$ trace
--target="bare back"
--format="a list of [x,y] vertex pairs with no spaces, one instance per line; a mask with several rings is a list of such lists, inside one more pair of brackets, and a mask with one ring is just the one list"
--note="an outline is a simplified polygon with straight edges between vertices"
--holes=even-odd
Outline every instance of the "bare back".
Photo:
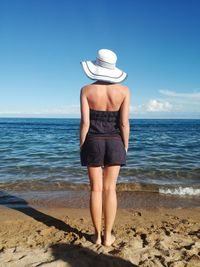
[[95,84],[91,84],[84,87],[84,93],[87,98],[88,104],[90,108],[95,110],[110,111],[115,111],[119,110],[124,100],[127,93],[127,87],[124,86],[119,84],[99,83],[93,83]]

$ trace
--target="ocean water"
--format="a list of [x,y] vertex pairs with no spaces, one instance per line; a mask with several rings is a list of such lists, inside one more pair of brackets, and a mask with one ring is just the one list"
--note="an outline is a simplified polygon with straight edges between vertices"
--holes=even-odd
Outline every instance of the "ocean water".
[[[0,188],[16,190],[21,189],[28,191],[39,189],[52,190],[56,187],[61,189],[72,188],[76,190],[88,185],[87,168],[80,165],[79,142],[79,119],[13,118],[0,118]],[[130,137],[129,148],[127,156],[127,165],[121,168],[118,180],[119,186],[119,190],[123,191],[145,191],[159,192],[163,194],[171,194],[200,196],[200,120],[138,119],[130,119]]]

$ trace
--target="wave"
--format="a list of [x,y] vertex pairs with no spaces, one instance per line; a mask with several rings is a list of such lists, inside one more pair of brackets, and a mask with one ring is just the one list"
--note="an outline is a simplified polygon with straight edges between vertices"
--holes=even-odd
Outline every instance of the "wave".
[[[48,177],[48,179],[53,178],[51,175],[64,177],[62,176],[68,176],[72,177],[83,176],[82,182],[84,183],[88,179],[86,169],[80,167],[78,158],[75,163],[67,165],[62,163],[62,160],[54,155],[47,158],[36,159],[32,164],[29,163],[30,159],[26,159],[26,162],[21,162],[21,159],[16,157],[1,159],[0,166],[0,179],[5,181],[7,176],[15,178],[15,175],[19,175],[24,174],[29,180],[34,175],[40,175]],[[127,179],[132,183],[136,178],[141,179],[146,179],[163,180],[167,179],[171,183],[171,179],[180,180],[189,180],[187,179],[199,180],[200,174],[200,168],[196,167],[188,168],[186,167],[181,169],[168,169],[170,168],[161,169],[157,166],[152,166],[151,168],[147,168],[140,166],[142,167],[125,167],[121,169],[119,177],[123,183],[123,179]],[[19,162],[19,164],[15,164]],[[67,162],[67,156],[66,159]]]
[[200,189],[191,187],[181,187],[181,186],[177,188],[161,188],[159,189],[159,193],[166,194],[174,195],[178,195],[185,196],[183,195],[195,196],[199,196],[200,194]]
[[[43,192],[48,191],[48,192],[59,191],[89,191],[90,189],[89,183],[83,183],[80,181],[76,183],[63,181],[53,181],[46,179],[41,180],[22,180],[0,183],[0,192],[4,190],[7,191],[24,191],[28,192],[37,191]],[[200,184],[195,184],[191,186],[187,186],[183,187],[178,184],[170,185],[162,185],[146,183],[139,183],[117,183],[117,192],[147,192],[163,194],[168,195],[191,196],[200,196]]]

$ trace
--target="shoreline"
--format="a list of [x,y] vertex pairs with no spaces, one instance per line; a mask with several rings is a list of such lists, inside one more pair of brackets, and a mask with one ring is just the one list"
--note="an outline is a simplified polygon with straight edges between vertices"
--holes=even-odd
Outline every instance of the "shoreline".
[[[4,206],[7,207],[19,207],[34,206],[38,208],[78,208],[76,209],[85,208],[89,208],[89,203],[90,193],[89,188],[82,190],[73,190],[75,189],[67,190],[41,191],[35,190],[34,191],[28,190],[20,190],[16,191],[4,190],[0,189],[0,207]],[[200,198],[197,196],[191,196],[169,195],[156,192],[142,191],[117,191],[118,207],[123,209],[136,208],[152,208],[150,209],[159,208],[187,208],[200,207]]]
[[[0,181],[0,190],[21,191],[60,191],[75,190],[73,191],[79,190],[88,191],[90,188],[89,182],[71,182],[63,180],[50,180],[46,179],[38,179],[32,180],[26,179],[6,181]],[[175,195],[181,195],[200,196],[200,182],[191,183],[171,183],[173,184],[165,183],[160,184],[158,183],[153,183],[128,181],[124,182],[119,181],[116,188],[118,192],[122,192],[126,191],[133,192],[144,192],[161,193]]]

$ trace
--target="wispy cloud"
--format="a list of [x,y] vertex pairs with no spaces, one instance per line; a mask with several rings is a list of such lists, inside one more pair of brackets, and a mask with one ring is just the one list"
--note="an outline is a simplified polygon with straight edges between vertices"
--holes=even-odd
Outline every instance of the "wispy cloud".
[[78,105],[68,105],[70,106],[66,106],[57,108],[48,108],[41,111],[40,112],[44,114],[75,114],[73,115],[81,113],[80,112],[80,106]]
[[162,89],[158,91],[162,94],[162,95],[174,97],[185,98],[192,99],[190,98],[194,99],[198,99],[196,98],[200,99],[200,92],[196,92],[186,93],[179,92],[168,90],[164,90]]
[[172,110],[172,104],[167,101],[162,101],[154,99],[150,100],[149,101],[147,104],[147,111],[152,112],[167,112]]
[[145,109],[145,105],[143,104],[139,105],[132,106],[131,104],[130,109],[130,113],[136,114],[140,114],[144,113]]
[[80,113],[80,106],[78,105],[68,105],[70,106],[58,107],[60,108],[54,107],[46,108],[38,110],[31,110],[29,111],[23,110],[17,111],[19,110],[0,110],[0,115],[3,116],[42,116],[57,115],[55,116],[64,115],[79,115]]
[[0,111],[0,115],[8,115],[17,114],[15,115],[20,114],[18,115],[22,114],[22,112],[16,111]]
[[167,112],[171,111],[173,107],[173,105],[168,101],[163,100],[151,99],[146,103],[138,105],[132,106],[131,107],[130,111],[132,114],[139,115],[145,115],[150,112],[152,113],[161,112],[159,113]]
[[173,111],[177,112],[188,113],[198,113],[199,115],[200,109],[200,91],[186,92],[178,92],[170,90],[159,90],[160,93],[166,97],[166,101],[170,101],[170,102],[173,106]]

